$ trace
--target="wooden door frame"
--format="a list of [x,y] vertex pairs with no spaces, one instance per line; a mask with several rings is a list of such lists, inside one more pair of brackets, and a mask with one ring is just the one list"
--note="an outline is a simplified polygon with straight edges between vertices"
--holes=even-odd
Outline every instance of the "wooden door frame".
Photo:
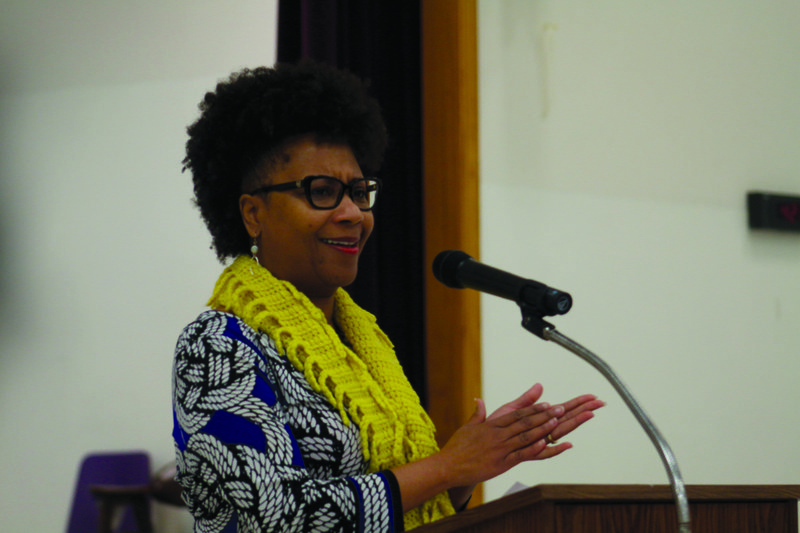
[[[435,256],[442,250],[458,249],[479,258],[479,170],[478,113],[477,0],[421,0],[422,28],[423,146],[426,288],[426,325],[428,402],[430,415],[437,427],[441,445],[473,414],[476,398],[481,396],[480,301],[478,291],[450,289],[435,280],[430,267]],[[480,503],[482,495],[479,489],[471,503]]]

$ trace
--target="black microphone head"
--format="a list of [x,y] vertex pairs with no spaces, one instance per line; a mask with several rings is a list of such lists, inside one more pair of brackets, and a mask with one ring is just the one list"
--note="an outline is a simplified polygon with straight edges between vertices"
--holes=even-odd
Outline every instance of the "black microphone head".
[[458,278],[457,272],[462,263],[466,260],[472,260],[471,256],[464,252],[459,250],[448,250],[438,253],[433,262],[433,273],[436,279],[445,285],[452,288],[464,288]]

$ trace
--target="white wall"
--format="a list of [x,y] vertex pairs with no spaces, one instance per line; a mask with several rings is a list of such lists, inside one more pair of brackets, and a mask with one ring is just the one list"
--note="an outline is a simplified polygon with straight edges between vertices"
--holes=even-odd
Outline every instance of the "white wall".
[[[573,292],[574,311],[554,320],[559,329],[600,354],[616,369],[667,437],[689,483],[800,483],[799,430],[800,236],[757,234],[747,230],[743,196],[751,187],[800,194],[800,37],[796,31],[800,8],[790,2],[711,1],[689,2],[482,0],[480,7],[482,159],[482,260]],[[190,178],[180,173],[186,125],[193,120],[202,94],[233,69],[274,62],[275,0],[133,2],[5,0],[0,27],[0,424],[0,531],[58,531],[65,526],[78,460],[88,450],[144,448],[158,467],[172,458],[169,382],[172,351],[178,331],[199,312],[219,270],[206,231],[191,204]],[[484,383],[486,401],[496,406],[537,379],[546,385],[546,399],[556,401],[584,391],[595,391],[610,403],[594,422],[573,436],[574,449],[556,460],[522,467],[486,486],[488,497],[496,497],[514,482],[665,483],[666,477],[654,450],[609,385],[578,358],[521,330],[515,305],[488,297],[483,301]],[[161,520],[176,532],[186,523],[162,510]]]
[[[174,344],[180,330],[201,311],[221,267],[209,249],[210,238],[191,202],[191,176],[180,172],[186,126],[197,117],[197,104],[217,80],[242,67],[274,63],[276,10],[275,0],[135,2],[5,0],[0,25],[0,47],[3,51],[0,79],[0,416],[0,531],[64,531],[78,464],[84,453],[94,450],[144,449],[150,452],[154,469],[172,460],[170,374]],[[158,519],[168,532],[186,530],[189,523],[182,513],[158,508]]]
[[[559,330],[599,354],[616,370],[671,444],[687,483],[756,484],[800,483],[800,356],[800,234],[759,233],[748,230],[744,198],[750,189],[800,194],[800,5],[794,2],[733,0],[642,2],[631,0],[481,0],[479,6],[482,261],[571,292],[576,303],[569,314],[551,320]],[[590,391],[609,402],[597,418],[570,438],[576,448],[551,461],[524,465],[485,486],[489,500],[500,495],[514,483],[668,483],[656,451],[616,393],[596,371],[574,355],[521,329],[517,306],[503,299],[482,297],[484,394],[489,406],[500,405],[538,380],[545,385],[545,400],[558,401]]]

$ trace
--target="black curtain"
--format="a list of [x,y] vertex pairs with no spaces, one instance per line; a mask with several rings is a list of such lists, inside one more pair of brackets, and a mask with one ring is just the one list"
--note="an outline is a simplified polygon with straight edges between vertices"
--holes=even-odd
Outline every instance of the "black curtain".
[[427,405],[425,362],[423,196],[422,185],[420,0],[279,0],[278,61],[291,63],[307,58],[348,70],[369,82],[371,94],[380,102],[389,133],[389,146],[380,176],[385,184],[375,210],[376,223],[374,232],[361,256],[358,279],[347,290],[358,304],[376,315],[379,323],[395,345],[397,355],[412,385],[421,398],[423,405]]

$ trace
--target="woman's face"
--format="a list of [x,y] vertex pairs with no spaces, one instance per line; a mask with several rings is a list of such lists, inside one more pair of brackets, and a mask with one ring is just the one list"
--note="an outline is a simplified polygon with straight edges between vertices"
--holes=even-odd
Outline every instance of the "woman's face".
[[[373,229],[374,219],[371,211],[361,211],[346,193],[339,205],[331,210],[315,210],[308,202],[302,188],[288,191],[277,191],[249,196],[250,200],[240,202],[246,225],[251,236],[256,235],[259,249],[257,255],[260,263],[279,279],[289,281],[310,299],[330,297],[337,288],[349,285],[355,280],[360,254]],[[299,180],[311,175],[331,176],[347,183],[363,175],[349,146],[337,144],[317,144],[312,138],[303,138],[287,146],[284,158],[271,170],[269,182],[260,184],[276,185]],[[248,209],[253,216],[248,216]]]

